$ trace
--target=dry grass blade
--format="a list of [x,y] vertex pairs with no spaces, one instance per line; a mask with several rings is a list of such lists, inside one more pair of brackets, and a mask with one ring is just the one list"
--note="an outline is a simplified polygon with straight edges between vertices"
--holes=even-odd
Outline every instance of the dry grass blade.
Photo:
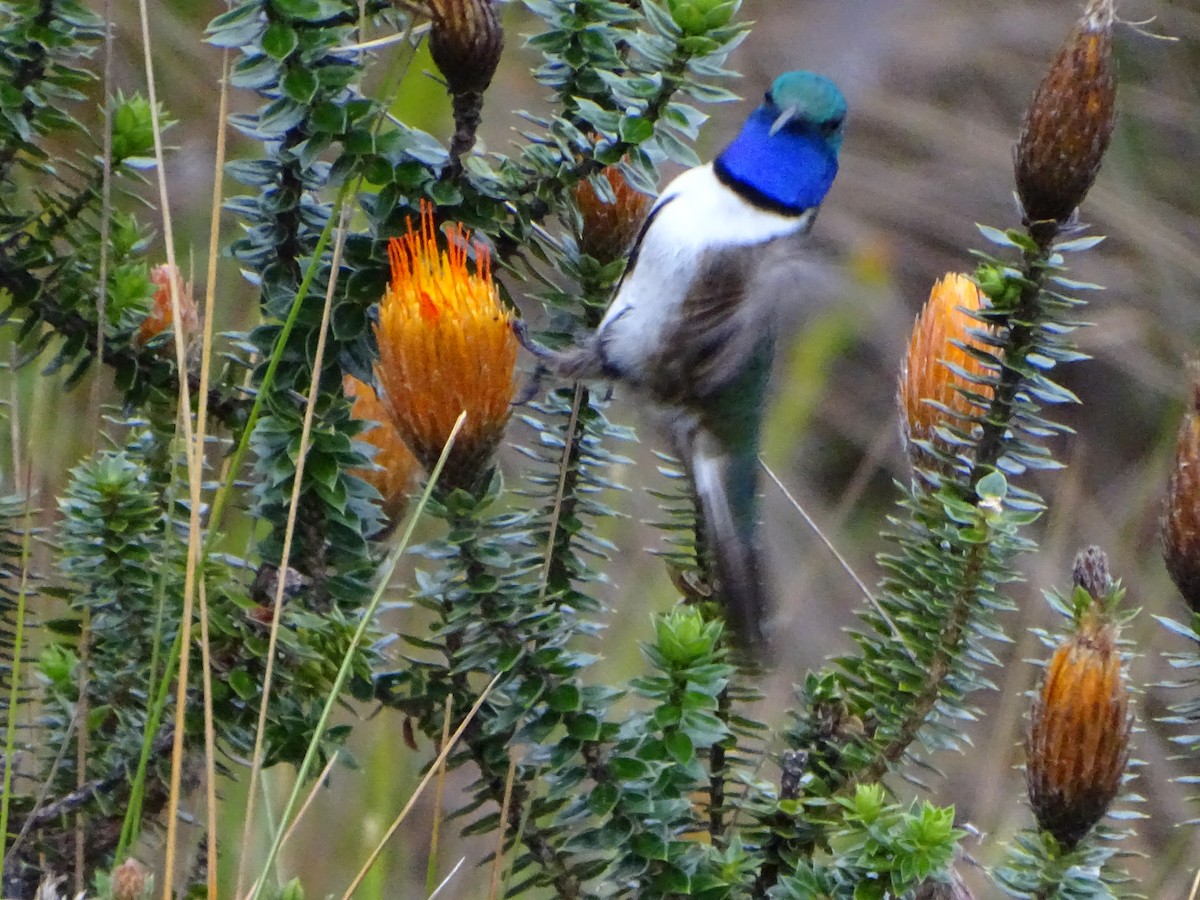
[[361,884],[382,852],[384,847],[403,822],[431,780],[444,765],[449,754],[499,681],[504,673],[499,671],[482,692],[448,742],[444,744],[439,755],[418,784],[412,796],[388,829],[342,896],[342,900],[349,900]]
[[1197,896],[1200,895],[1200,869],[1197,869],[1196,875],[1193,881],[1189,895],[1188,900],[1196,900]]
[[[210,231],[205,294],[201,311],[203,326],[199,391],[198,427],[199,435],[195,448],[197,470],[203,465],[203,444],[206,425],[214,327],[215,290],[220,240],[220,217],[226,147],[225,123],[228,110],[228,84],[229,64],[228,49],[222,55],[220,100],[218,110],[214,177],[210,216]],[[199,586],[201,645],[203,677],[204,729],[205,736],[207,888],[209,897],[213,900],[217,897],[218,850],[219,845],[215,753],[215,729],[212,702],[212,667],[209,636],[207,595],[203,578]],[[176,344],[182,343],[177,331]]]
[[[438,767],[437,782],[435,788],[434,817],[432,825],[428,864],[426,878],[426,890],[431,889],[433,881],[436,877],[439,844],[442,819],[444,789],[446,769],[444,763]],[[449,742],[454,700],[453,694],[447,694],[445,705],[444,716],[440,747],[445,747]]]
[[504,868],[505,854],[504,850],[507,833],[507,824],[513,789],[517,762],[515,758],[510,757],[501,807],[497,832],[497,844],[495,852],[488,896],[489,900],[495,900],[500,896],[501,882],[501,875]]
[[434,890],[429,895],[427,900],[434,900],[449,883],[459,871],[465,863],[466,857],[461,857],[450,872]]
[[[294,536],[305,467],[317,402],[333,299],[337,284],[350,209],[348,205],[342,207],[335,240],[327,289],[312,367],[313,371],[300,436],[300,446],[279,563],[279,573],[287,573]],[[274,664],[287,579],[281,575],[276,584],[262,689],[245,811],[241,847],[248,847],[254,820],[256,791],[262,768],[263,746],[268,708],[273,684]],[[246,870],[244,853],[239,864],[237,895],[242,894]]]
[[758,463],[792,506],[801,516],[813,532],[833,555],[843,569],[851,578],[871,605],[887,625],[914,664],[919,664],[918,659],[890,617],[866,585],[853,569],[845,558],[824,533],[820,527],[809,515],[803,507],[766,463],[760,458]]
[[[295,784],[281,817],[282,822],[290,821],[303,783],[307,777],[319,749],[320,737],[328,723],[334,706],[338,703],[341,691],[349,676],[355,653],[362,642],[370,623],[377,612],[388,583],[401,556],[409,546],[418,521],[429,502],[446,462],[466,420],[467,413],[463,410],[454,424],[442,453],[429,477],[428,482],[416,506],[411,513],[402,536],[382,566],[375,591],[362,613],[359,623],[343,656],[342,662],[329,690],[329,694],[317,722],[303,760],[297,770]],[[270,869],[278,855],[283,835],[278,833],[269,850],[262,868],[264,873]],[[249,897],[254,900],[259,896],[263,879],[259,878]]]

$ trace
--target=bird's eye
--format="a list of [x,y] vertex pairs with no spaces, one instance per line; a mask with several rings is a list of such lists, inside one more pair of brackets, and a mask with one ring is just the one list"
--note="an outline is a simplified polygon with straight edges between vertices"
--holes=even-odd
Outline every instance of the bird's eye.
[[764,101],[768,104],[772,104],[774,103],[772,95],[770,89],[764,93]]
[[843,118],[839,117],[824,122],[821,127],[823,134],[827,135],[831,135],[837,131],[843,124]]

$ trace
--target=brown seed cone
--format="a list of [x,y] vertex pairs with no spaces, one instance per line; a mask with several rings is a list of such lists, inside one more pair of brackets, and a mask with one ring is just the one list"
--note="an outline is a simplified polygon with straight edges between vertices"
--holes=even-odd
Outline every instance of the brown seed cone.
[[575,190],[575,197],[582,216],[582,228],[580,236],[580,250],[605,265],[624,255],[633,243],[653,203],[653,198],[633,188],[617,166],[609,166],[601,173],[613,190],[615,202],[610,203],[603,201],[589,180],[581,181]]
[[1190,366],[1193,393],[1191,405],[1184,417],[1177,437],[1175,465],[1170,477],[1162,524],[1162,540],[1166,567],[1180,592],[1193,611],[1200,612],[1200,363],[1194,361]]
[[1102,549],[1096,546],[1089,546],[1077,554],[1074,561],[1072,575],[1074,585],[1083,588],[1096,602],[1103,602],[1107,597],[1112,587],[1112,579],[1110,574],[1108,557]]
[[1132,723],[1116,638],[1116,626],[1091,611],[1074,634],[1062,641],[1048,664],[1041,690],[1034,704],[1027,744],[1026,782],[1030,801],[1039,826],[1070,849],[1101,819],[1118,792],[1127,763]]
[[1113,0],[1090,0],[1079,21],[1057,55],[1031,101],[1016,150],[1015,171],[1017,188],[1028,225],[1046,221],[1050,237],[1057,231],[1057,223],[1066,222],[1085,197],[1098,172],[1114,126],[1116,85],[1111,56]]
[[121,865],[113,870],[111,874],[111,893],[113,900],[141,900],[148,883],[150,873],[148,868],[135,858],[130,857]]
[[452,94],[482,94],[490,84],[496,70],[504,44],[503,29],[491,0],[427,0],[426,7],[431,19],[430,50],[434,62],[445,79]]
[[953,453],[954,449],[938,431],[948,426],[969,430],[964,417],[982,412],[978,404],[964,396],[962,389],[990,399],[991,388],[968,381],[961,372],[980,377],[988,373],[987,366],[957,344],[983,349],[982,343],[968,332],[982,325],[962,310],[980,310],[985,299],[977,287],[965,274],[949,273],[934,285],[929,299],[915,322],[899,377],[898,396],[905,447],[915,469],[935,467],[939,464],[918,442],[925,442],[946,453]]

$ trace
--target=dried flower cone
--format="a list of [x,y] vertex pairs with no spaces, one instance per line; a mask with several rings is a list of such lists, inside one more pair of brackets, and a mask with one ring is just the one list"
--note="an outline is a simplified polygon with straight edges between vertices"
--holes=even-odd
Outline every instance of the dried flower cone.
[[504,432],[516,386],[515,369],[517,346],[510,315],[501,305],[490,272],[490,258],[485,248],[477,245],[477,272],[467,270],[467,235],[459,224],[450,229],[448,249],[438,250],[431,206],[423,203],[421,228],[389,243],[393,279],[382,301],[376,333],[380,351],[376,372],[383,403],[393,425],[426,470],[434,468],[461,412],[468,414],[441,477],[442,487],[476,489]]
[[1102,549],[1096,546],[1089,546],[1077,554],[1073,564],[1072,577],[1074,585],[1083,588],[1096,602],[1104,602],[1112,589],[1113,583],[1110,573],[1108,557]]
[[496,70],[503,47],[503,32],[498,16],[491,0],[426,0],[426,8],[431,19],[430,50],[434,62],[445,79],[452,94],[482,94],[490,84]]
[[418,461],[396,431],[386,410],[371,387],[351,376],[345,376],[343,383],[345,395],[352,400],[351,416],[369,426],[358,437],[376,449],[373,461],[378,468],[354,469],[352,473],[372,485],[382,498],[382,508],[389,519],[394,520],[402,516],[408,497],[408,492],[420,468]]
[[[1091,0],[1067,41],[1060,50],[1031,101],[1016,150],[1015,167],[1016,184],[1027,222],[1066,222],[1085,197],[1098,172],[1114,126],[1116,85],[1113,68],[1111,47],[1114,12],[1112,0]],[[1049,228],[1051,236],[1058,227]]]
[[966,417],[979,414],[984,408],[963,394],[963,390],[990,401],[991,387],[972,383],[963,373],[979,378],[989,374],[989,368],[963,347],[985,348],[981,341],[968,332],[983,326],[963,310],[980,310],[985,297],[968,277],[959,273],[950,273],[934,285],[930,297],[915,323],[899,378],[898,397],[906,448],[914,468],[938,467],[939,461],[919,444],[925,443],[936,450],[953,455],[954,448],[938,430],[951,426],[967,431]]
[[604,264],[614,261],[624,255],[632,245],[653,203],[653,199],[630,186],[618,166],[609,166],[601,174],[610,185],[615,196],[615,202],[604,202],[590,181],[583,181],[575,188],[575,196],[582,218],[580,250]]
[[137,345],[144,345],[170,327],[173,321],[173,315],[170,284],[173,278],[177,284],[182,325],[178,330],[186,344],[189,335],[195,332],[198,326],[198,315],[191,284],[182,281],[176,267],[166,264],[155,267],[150,274],[150,281],[157,287],[149,313],[142,322],[134,339]]
[[1118,792],[1127,763],[1132,724],[1114,625],[1103,621],[1095,611],[1089,613],[1075,634],[1063,641],[1052,656],[1032,712],[1032,722],[1027,744],[1026,781],[1031,804],[1040,827],[1054,836],[1064,847],[1071,848],[1101,819]]
[[1195,612],[1200,612],[1200,364],[1193,363],[1191,367],[1193,395],[1191,405],[1184,417],[1177,437],[1175,464],[1170,478],[1162,525],[1163,550],[1167,569],[1186,602]]

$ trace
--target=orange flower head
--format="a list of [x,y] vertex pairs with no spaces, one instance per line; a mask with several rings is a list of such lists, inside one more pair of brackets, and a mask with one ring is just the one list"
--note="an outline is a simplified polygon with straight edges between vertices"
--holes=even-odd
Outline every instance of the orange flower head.
[[1038,825],[1070,849],[1102,818],[1119,790],[1128,759],[1132,724],[1115,627],[1098,606],[1090,607],[1074,633],[1062,641],[1049,661],[1039,695],[1035,700],[1027,746],[1026,784]]
[[1175,462],[1170,478],[1162,524],[1163,551],[1167,569],[1184,599],[1194,611],[1200,612],[1200,360],[1190,363],[1192,398],[1177,435]]
[[1035,93],[1026,116],[1015,154],[1015,176],[1019,197],[1035,237],[1052,238],[1060,223],[1066,222],[1084,198],[1097,175],[1114,127],[1116,84],[1112,61],[1113,0],[1089,0],[1084,12],[1052,63]]
[[608,166],[601,173],[611,187],[615,202],[607,202],[601,198],[590,180],[581,181],[575,190],[575,196],[582,218],[580,249],[603,264],[611,263],[628,251],[653,203],[653,198],[633,188],[617,166]]
[[177,281],[182,327],[176,330],[186,343],[188,336],[198,328],[198,315],[190,282],[182,282],[177,268],[167,263],[154,267],[150,274],[150,280],[156,287],[150,310],[134,338],[135,343],[141,347],[170,327],[173,321],[170,285],[172,280]]
[[983,404],[990,401],[992,391],[989,386],[974,383],[963,373],[976,378],[991,374],[991,369],[964,348],[986,349],[981,340],[969,331],[983,326],[963,310],[980,310],[984,303],[984,295],[966,275],[951,272],[936,283],[926,304],[916,320],[901,369],[898,392],[904,442],[914,468],[942,467],[930,449],[952,455],[957,451],[942,429],[952,425],[960,431],[968,430],[965,419],[985,411]]
[[467,268],[467,233],[459,223],[450,228],[446,250],[438,249],[431,205],[422,202],[420,228],[388,244],[393,276],[381,304],[376,333],[380,353],[376,369],[381,399],[393,425],[426,470],[433,469],[461,412],[467,417],[442,474],[441,484],[448,488],[477,489],[507,423],[516,386],[515,365],[518,348],[510,313],[502,306],[491,275],[489,254],[483,246],[476,244],[477,264],[474,273]]
[[345,395],[352,401],[351,417],[367,424],[367,429],[358,436],[377,450],[373,459],[376,467],[355,469],[352,473],[370,484],[381,496],[383,509],[389,520],[395,520],[402,515],[407,499],[408,491],[420,468],[418,461],[396,431],[387,412],[372,388],[356,378],[346,375],[343,382]]

